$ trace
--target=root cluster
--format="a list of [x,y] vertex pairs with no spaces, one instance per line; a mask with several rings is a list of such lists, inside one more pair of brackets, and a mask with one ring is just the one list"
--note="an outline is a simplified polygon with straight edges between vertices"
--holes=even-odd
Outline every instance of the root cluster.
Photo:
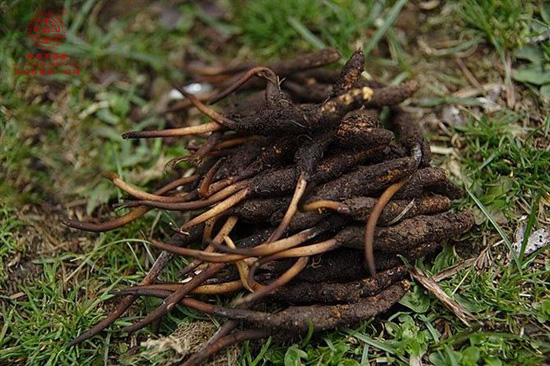
[[[152,209],[172,210],[192,213],[191,217],[168,242],[151,239],[151,245],[161,249],[162,253],[140,285],[116,291],[122,298],[117,309],[100,323],[74,340],[74,345],[95,335],[123,314],[139,296],[151,296],[165,299],[160,306],[137,323],[122,329],[129,333],[150,324],[157,325],[161,318],[179,304],[227,320],[218,332],[195,354],[185,360],[184,365],[198,365],[223,347],[246,340],[269,337],[284,338],[312,330],[319,331],[352,324],[386,311],[408,291],[407,273],[402,258],[413,260],[434,252],[446,241],[457,238],[473,225],[471,213],[451,211],[451,201],[462,196],[462,190],[449,181],[444,171],[430,165],[430,148],[411,116],[398,105],[419,89],[414,80],[395,86],[385,86],[362,79],[365,62],[362,52],[356,50],[339,73],[321,67],[339,60],[336,50],[328,49],[269,66],[257,65],[227,69],[196,67],[197,81],[215,84],[216,94],[196,97],[178,88],[186,98],[170,111],[195,107],[212,120],[197,126],[162,130],[127,132],[123,137],[133,139],[196,135],[204,137],[203,145],[191,147],[191,156],[174,160],[173,165],[184,161],[197,167],[195,175],[177,179],[151,194],[135,188],[111,172],[104,175],[132,198],[125,204],[131,209],[126,215],[102,224],[96,224],[66,220],[67,225],[87,231],[113,230],[139,218]],[[194,258],[181,272],[182,282],[169,283],[156,281],[173,254]],[[235,297],[227,306],[213,305],[208,296],[222,294]],[[258,303],[277,303],[277,313],[259,309]],[[223,109],[209,106],[227,97]]]

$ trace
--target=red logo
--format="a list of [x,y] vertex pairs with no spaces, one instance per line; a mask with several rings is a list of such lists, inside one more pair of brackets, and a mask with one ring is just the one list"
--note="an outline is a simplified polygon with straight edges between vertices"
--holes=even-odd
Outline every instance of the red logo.
[[[66,30],[63,20],[60,14],[57,14],[50,10],[51,11],[44,11],[36,15],[29,23],[27,30],[28,36],[36,47],[45,50],[52,50],[59,46],[65,38]],[[63,9],[62,12],[66,13],[67,9]]]

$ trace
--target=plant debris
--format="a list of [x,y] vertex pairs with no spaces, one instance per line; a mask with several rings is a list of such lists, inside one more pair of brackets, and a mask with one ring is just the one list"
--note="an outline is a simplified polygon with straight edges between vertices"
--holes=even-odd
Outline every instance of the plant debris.
[[[162,304],[137,323],[122,330],[131,332],[158,321],[178,304],[227,320],[217,333],[193,355],[186,359],[183,365],[199,365],[222,348],[249,339],[272,337],[283,339],[312,330],[327,330],[342,325],[351,325],[389,310],[408,290],[408,268],[403,266],[400,256],[412,261],[432,253],[445,242],[459,237],[474,225],[471,212],[451,212],[451,200],[461,197],[463,192],[449,180],[443,170],[430,166],[430,148],[412,117],[398,105],[418,90],[418,82],[409,81],[396,86],[385,86],[360,78],[366,62],[360,49],[352,55],[340,73],[321,68],[338,60],[338,51],[328,49],[266,67],[256,64],[228,69],[194,66],[197,77],[187,83],[208,82],[214,85],[214,91],[204,96],[195,96],[177,87],[185,99],[169,110],[175,112],[194,106],[213,121],[200,125],[164,130],[130,131],[123,138],[148,138],[198,135],[207,137],[202,145],[191,148],[191,157],[173,159],[172,166],[184,161],[197,166],[197,175],[179,178],[151,194],[135,188],[110,172],[104,175],[132,197],[124,205],[131,209],[127,214],[102,224],[64,220],[70,227],[98,232],[116,229],[142,216],[151,209],[191,212],[191,217],[167,243],[152,239],[150,244],[163,250],[147,276],[136,286],[116,291],[123,298],[117,309],[104,320],[71,342],[77,344],[99,333],[124,313],[139,296],[163,297]],[[174,254],[195,258],[181,272],[183,282],[159,283],[156,279]],[[208,295],[229,295],[247,291],[244,297],[236,297],[225,307],[207,303]],[[268,300],[285,308],[275,313],[257,310],[257,305]],[[209,105],[230,97],[222,111]],[[389,112],[389,118],[380,121],[382,108]],[[196,243],[202,243],[202,249],[191,248]]]

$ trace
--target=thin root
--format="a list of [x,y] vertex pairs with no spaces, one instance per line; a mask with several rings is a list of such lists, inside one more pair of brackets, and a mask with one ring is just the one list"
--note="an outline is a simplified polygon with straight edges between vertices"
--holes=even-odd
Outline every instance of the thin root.
[[123,328],[122,331],[130,333],[142,328],[160,318],[172,310],[180,300],[181,300],[191,291],[209,278],[213,276],[226,266],[223,264],[215,264],[210,266],[199,274],[194,277],[182,287],[165,299],[160,306],[140,321],[130,326]]
[[[141,217],[151,209],[151,208],[143,206],[139,206],[122,216],[113,220],[99,224],[84,222],[62,218],[61,222],[66,225],[73,228],[93,232],[103,232],[113,230],[121,227]],[[185,177],[177,179],[174,181],[169,183],[152,194],[156,195],[162,195],[184,184],[190,183],[197,179],[194,175],[190,177]]]
[[284,216],[276,230],[270,236],[267,241],[269,243],[278,240],[284,233],[288,227],[298,209],[299,202],[306,190],[307,186],[307,180],[304,173],[301,173],[294,193],[288,208]]
[[193,95],[186,92],[182,89],[176,86],[174,87],[184,96],[201,112],[215,121],[217,125],[221,127],[218,130],[223,128],[222,125],[229,123],[233,123],[235,122],[230,120],[230,119],[215,111],[211,108],[201,102],[198,98]]
[[338,212],[336,213],[347,214],[351,211],[349,207],[343,203],[337,201],[325,200],[319,200],[314,202],[308,203],[302,206],[302,211],[312,211],[324,209],[328,209]]
[[374,257],[374,232],[379,218],[384,208],[391,199],[407,181],[407,179],[405,179],[388,187],[380,197],[374,207],[366,223],[365,236],[365,257],[371,276],[376,276],[376,267]]
[[224,161],[224,159],[219,159],[214,164],[208,171],[205,175],[198,189],[198,193],[200,197],[204,199],[205,198],[209,197],[210,193],[209,191],[210,187],[210,186],[215,175],[218,171],[221,165]]
[[146,138],[169,137],[177,137],[182,136],[195,135],[218,131],[225,128],[217,122],[211,122],[195,126],[171,129],[161,130],[135,131],[130,131],[122,134],[123,139]]
[[[270,294],[278,288],[285,285],[302,271],[306,266],[308,262],[309,258],[307,257],[302,257],[297,260],[295,264],[291,267],[278,278],[259,290],[248,295],[242,298],[233,301],[233,304],[242,307],[247,307],[252,304],[264,297]],[[250,286],[254,286],[256,283],[252,272],[249,273],[248,281],[247,281]]]
[[208,211],[205,212],[184,224],[180,229],[181,232],[186,232],[194,226],[206,221],[207,220],[223,213],[246,198],[250,192],[250,188],[245,188],[223,201],[219,203],[214,207]]
[[[254,291],[252,287],[247,281],[249,270],[249,268],[247,264],[244,260],[240,260],[235,262],[243,287],[247,289],[248,291],[252,292]],[[224,236],[224,240],[227,246],[234,249],[236,247],[234,243],[229,236]]]
[[216,249],[229,253],[241,255],[249,257],[256,257],[269,255],[295,247],[315,237],[323,232],[325,230],[314,228],[310,228],[294,235],[274,242],[261,244],[252,248],[232,248],[216,245]]
[[[227,235],[229,235],[232,230],[238,222],[238,218],[235,216],[230,216],[226,221],[218,233],[214,238],[210,244],[206,247],[204,251],[209,253],[214,251],[215,245],[223,243],[223,238]],[[184,276],[197,268],[202,262],[202,261],[198,259],[194,259],[194,260],[183,268],[180,272],[180,276]]]
[[249,70],[241,77],[226,89],[218,94],[210,98],[207,104],[213,104],[223,99],[235,91],[248,81],[252,77],[260,74],[265,73],[276,80],[276,76],[274,72],[270,69],[266,67],[261,66],[255,67]]
[[[172,202],[174,199],[174,197],[158,195],[149,193],[134,187],[127,183],[122,180],[117,174],[110,172],[103,172],[102,175],[106,178],[112,181],[113,184],[125,192],[141,200],[145,200],[163,202]],[[198,179],[198,175],[194,175],[186,178],[184,184],[192,182]]]

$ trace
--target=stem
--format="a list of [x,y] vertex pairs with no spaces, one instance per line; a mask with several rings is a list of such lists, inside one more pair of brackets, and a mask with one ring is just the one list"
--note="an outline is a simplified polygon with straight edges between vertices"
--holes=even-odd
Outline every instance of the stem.
[[[184,283],[167,283],[165,284],[154,284],[146,286],[135,286],[117,291],[114,294],[118,296],[123,295],[136,295],[151,296],[165,298],[185,285]],[[239,280],[231,281],[219,284],[207,285],[202,285],[189,292],[193,294],[211,295],[231,293],[235,292],[243,288],[243,283]]]

